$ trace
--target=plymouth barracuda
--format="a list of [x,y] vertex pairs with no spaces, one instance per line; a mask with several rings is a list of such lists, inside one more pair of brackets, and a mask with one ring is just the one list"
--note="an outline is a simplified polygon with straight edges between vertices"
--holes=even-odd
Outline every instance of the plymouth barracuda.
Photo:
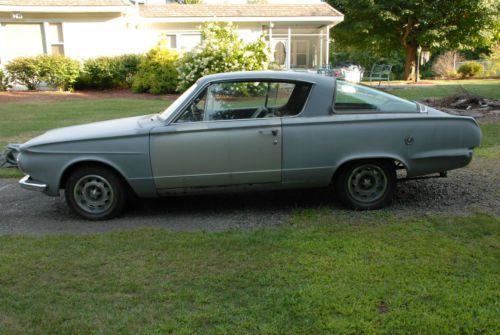
[[342,204],[355,209],[377,209],[390,204],[398,179],[437,175],[444,176],[447,171],[465,166],[471,161],[474,149],[480,145],[481,131],[473,118],[453,116],[418,103],[405,100],[369,87],[309,73],[265,71],[218,74],[201,78],[164,111],[158,114],[126,118],[52,130],[23,144],[18,157],[18,165],[25,175],[19,182],[22,187],[57,197],[62,189],[69,207],[85,219],[99,220],[113,218],[122,212],[130,195],[153,197],[219,190],[280,189],[322,187],[331,187]]

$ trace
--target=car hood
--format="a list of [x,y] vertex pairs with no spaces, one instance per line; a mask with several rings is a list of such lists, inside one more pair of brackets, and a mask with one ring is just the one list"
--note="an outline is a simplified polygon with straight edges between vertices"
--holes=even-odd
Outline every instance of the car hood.
[[21,150],[48,144],[102,139],[140,135],[149,133],[149,129],[159,122],[158,118],[153,115],[140,116],[124,118],[73,126],[50,130],[43,134],[28,141],[21,146]]

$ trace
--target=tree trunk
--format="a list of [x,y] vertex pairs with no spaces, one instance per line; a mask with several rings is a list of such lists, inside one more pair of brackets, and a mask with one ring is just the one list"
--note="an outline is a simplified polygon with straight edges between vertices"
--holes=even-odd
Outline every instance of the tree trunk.
[[406,59],[405,63],[404,80],[410,81],[415,80],[416,74],[415,75],[416,69],[416,60],[417,44],[415,43],[409,43],[405,45]]

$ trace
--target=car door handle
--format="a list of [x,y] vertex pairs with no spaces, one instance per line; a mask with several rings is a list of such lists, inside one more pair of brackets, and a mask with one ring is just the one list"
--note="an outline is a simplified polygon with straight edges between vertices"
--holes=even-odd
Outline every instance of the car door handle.
[[269,134],[275,136],[277,136],[279,132],[277,129],[273,129],[271,130],[266,130],[268,131],[263,130],[259,130],[259,134]]

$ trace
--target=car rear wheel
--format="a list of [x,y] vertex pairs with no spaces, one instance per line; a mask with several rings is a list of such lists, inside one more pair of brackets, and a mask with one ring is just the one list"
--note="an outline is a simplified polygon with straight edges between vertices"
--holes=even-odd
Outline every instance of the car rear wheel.
[[394,164],[392,161],[363,160],[349,163],[342,167],[337,176],[335,182],[335,191],[340,201],[346,206],[354,209],[369,210],[382,208],[390,204],[396,188],[397,179]]
[[83,167],[74,171],[67,180],[65,187],[65,194],[66,200],[70,208],[77,214],[86,219],[95,220],[104,220],[113,218],[119,215],[124,209],[127,199],[127,188],[125,184],[119,176],[107,169],[99,167]]

